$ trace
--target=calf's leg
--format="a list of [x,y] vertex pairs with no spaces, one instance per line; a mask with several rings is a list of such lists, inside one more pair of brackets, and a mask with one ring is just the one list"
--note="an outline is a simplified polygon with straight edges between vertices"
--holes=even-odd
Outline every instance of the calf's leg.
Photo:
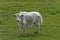
[[35,34],[39,34],[40,28],[40,23],[35,23],[36,30]]

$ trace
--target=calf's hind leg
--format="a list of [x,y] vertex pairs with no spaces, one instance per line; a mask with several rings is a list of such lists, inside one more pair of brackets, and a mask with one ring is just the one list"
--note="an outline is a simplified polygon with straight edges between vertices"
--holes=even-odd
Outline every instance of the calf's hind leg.
[[36,23],[34,24],[36,28],[35,34],[39,34],[40,28],[40,23]]

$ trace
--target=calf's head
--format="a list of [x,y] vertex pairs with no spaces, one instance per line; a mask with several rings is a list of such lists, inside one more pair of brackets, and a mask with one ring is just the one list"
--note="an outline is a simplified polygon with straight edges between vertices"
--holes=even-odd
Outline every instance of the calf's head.
[[17,21],[18,22],[22,22],[23,21],[23,17],[24,15],[15,14],[12,16],[15,16]]

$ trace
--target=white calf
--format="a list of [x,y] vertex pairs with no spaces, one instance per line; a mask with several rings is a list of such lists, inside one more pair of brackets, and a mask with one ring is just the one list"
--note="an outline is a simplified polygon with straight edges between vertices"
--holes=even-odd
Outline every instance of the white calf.
[[38,12],[20,12],[14,15],[14,17],[15,15],[19,26],[19,30],[24,34],[25,34],[25,29],[26,31],[27,27],[29,27],[34,24],[35,28],[36,26],[37,32],[36,30],[35,34],[39,32],[40,28],[40,26],[43,22],[43,20],[41,14]]

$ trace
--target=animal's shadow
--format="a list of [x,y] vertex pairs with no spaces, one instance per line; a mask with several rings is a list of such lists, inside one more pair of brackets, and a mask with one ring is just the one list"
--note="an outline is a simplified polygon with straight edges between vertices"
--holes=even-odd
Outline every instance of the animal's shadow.
[[27,34],[25,35],[18,35],[18,37],[31,37],[42,36],[48,36],[45,34]]

